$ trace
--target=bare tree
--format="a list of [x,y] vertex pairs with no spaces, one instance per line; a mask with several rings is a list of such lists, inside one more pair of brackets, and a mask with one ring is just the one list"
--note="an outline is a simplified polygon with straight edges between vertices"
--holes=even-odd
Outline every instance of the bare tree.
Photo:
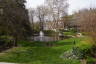
[[46,14],[47,14],[45,6],[41,5],[42,6],[38,6],[36,10],[36,14],[38,19],[40,23],[40,30],[43,30],[44,28],[44,23],[46,18]]
[[[79,26],[79,29],[84,32],[87,32],[88,34],[93,37],[94,41],[96,42],[96,40],[95,39],[96,39],[96,29],[95,29],[96,28],[96,9],[92,9],[90,8],[90,9],[84,9],[84,10],[79,11],[79,13],[76,14],[77,19],[79,19],[79,20],[77,20],[78,22],[77,22],[77,26]],[[95,38],[95,39],[94,39]]]
[[[50,15],[52,16],[50,16],[55,23],[55,25],[54,23],[55,29],[59,29],[59,22],[61,19],[61,17],[66,16],[68,11],[67,12],[68,5],[67,0],[46,0],[46,3],[49,9]],[[62,22],[63,22],[63,21],[62,20]]]
[[[91,42],[93,46],[90,52],[90,55],[94,58],[96,58],[96,50],[95,52],[96,46],[96,9],[89,8],[91,9],[84,9],[80,11],[78,12],[80,13],[76,13],[77,25],[80,31],[87,33],[87,36],[91,37],[93,41]],[[84,58],[83,61],[86,61]],[[96,62],[94,63],[95,64]]]
[[35,9],[31,8],[30,10],[29,8],[29,19],[31,23],[32,29],[33,31],[34,29],[34,23],[35,13]]

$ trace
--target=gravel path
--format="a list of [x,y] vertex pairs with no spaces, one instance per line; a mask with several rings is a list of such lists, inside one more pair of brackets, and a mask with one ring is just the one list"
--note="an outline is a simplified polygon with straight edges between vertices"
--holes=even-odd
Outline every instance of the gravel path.
[[12,63],[0,62],[0,64],[14,64],[16,63]]

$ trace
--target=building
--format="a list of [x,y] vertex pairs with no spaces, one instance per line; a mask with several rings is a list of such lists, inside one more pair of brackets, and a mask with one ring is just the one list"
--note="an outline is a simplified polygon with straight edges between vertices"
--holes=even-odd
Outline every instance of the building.
[[64,25],[63,21],[57,21],[59,22],[52,21],[48,21],[44,23],[44,30],[52,30],[56,31],[60,29],[64,29]]

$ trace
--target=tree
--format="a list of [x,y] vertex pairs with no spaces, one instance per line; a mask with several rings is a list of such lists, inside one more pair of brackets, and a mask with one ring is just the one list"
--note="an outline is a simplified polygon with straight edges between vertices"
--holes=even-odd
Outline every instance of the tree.
[[[96,35],[96,28],[95,30],[96,26],[96,18],[95,20],[96,14],[96,9],[89,8],[91,9],[85,9],[78,12],[80,13],[77,13],[75,17],[77,17],[77,26],[79,26],[80,31],[87,32],[88,34],[89,35],[93,38],[96,43],[96,37],[95,39]],[[78,21],[78,19],[79,19],[79,20]]]
[[[59,29],[58,25],[59,27],[59,22],[61,19],[63,17],[67,15],[67,11],[68,5],[67,0],[46,0],[46,5],[48,6],[50,14],[50,18],[53,19],[51,20],[55,22],[54,26],[56,27],[54,28],[58,30]],[[61,21],[64,22],[64,21],[65,20]]]
[[[90,57],[91,56],[94,58],[96,58],[96,49],[95,51],[96,47],[96,9],[94,8],[92,9],[91,7],[90,9],[86,9],[80,10],[77,14],[76,12],[76,16],[75,16],[77,20],[77,22],[76,23],[80,31],[83,32],[87,33],[87,37],[88,36],[92,38],[91,44],[92,43],[93,46],[91,47],[90,52],[85,54],[86,56],[87,54],[89,55],[90,53]],[[96,63],[96,60],[95,63],[94,64]]]
[[[23,0],[4,0],[0,1],[0,3],[3,3],[1,4],[0,5],[1,5],[3,10],[3,14],[1,15],[2,19],[1,17],[2,21],[0,21],[0,23],[2,27],[3,28],[5,29],[1,30],[4,32],[1,32],[5,34],[3,35],[9,35],[14,37],[15,41],[22,40],[22,39],[26,39],[31,33],[31,29],[29,20],[28,19],[28,13],[26,9],[25,10],[25,5],[23,4],[27,1]],[[16,41],[15,44],[13,45],[17,45]]]
[[33,30],[34,28],[34,21],[35,13],[35,9],[31,8],[30,10],[29,8],[29,18],[32,25]]
[[44,25],[47,13],[46,10],[47,12],[47,8],[44,7],[46,6],[40,5],[42,6],[38,6],[36,10],[36,14],[38,19],[40,23],[40,30],[44,30]]
[[34,20],[36,16],[35,15],[35,10],[36,9],[32,8],[30,9],[29,10],[29,19],[31,24],[32,30],[32,35],[34,39],[34,35],[35,27]]
[[62,16],[63,25],[64,23],[63,27],[66,28],[73,28],[74,24],[74,18],[73,20],[74,16],[75,15],[67,15],[63,17]]

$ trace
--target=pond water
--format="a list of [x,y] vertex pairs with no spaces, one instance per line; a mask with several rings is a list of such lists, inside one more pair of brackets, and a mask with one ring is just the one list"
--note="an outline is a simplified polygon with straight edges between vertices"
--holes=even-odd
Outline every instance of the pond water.
[[33,39],[35,41],[47,41],[45,42],[51,41],[55,41],[54,38],[55,37],[44,36],[46,35],[42,32],[44,31],[40,31],[39,36],[34,36]]
[[56,41],[56,38],[54,37],[42,36],[44,37],[36,36],[38,37],[34,37],[34,41],[47,41],[45,42],[52,41]]
[[45,41],[43,42],[55,41],[62,40],[67,38],[69,37],[63,36],[59,36],[61,35],[55,36],[44,36],[46,35],[42,32],[44,31],[40,31],[39,35],[37,36],[32,37],[32,40],[35,41]]

